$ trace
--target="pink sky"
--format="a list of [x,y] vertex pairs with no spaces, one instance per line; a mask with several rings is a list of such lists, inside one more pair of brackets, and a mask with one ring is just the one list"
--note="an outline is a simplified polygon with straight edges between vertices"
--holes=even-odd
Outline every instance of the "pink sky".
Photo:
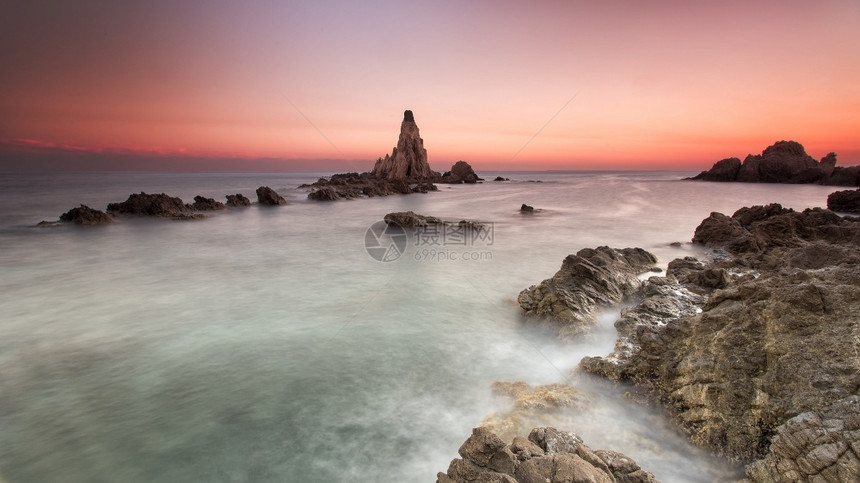
[[403,109],[413,109],[433,167],[442,170],[460,158],[480,169],[704,169],[720,158],[757,153],[779,139],[799,140],[816,159],[835,150],[842,165],[860,164],[860,3],[848,1],[788,1],[520,2],[494,1],[457,2],[359,1],[349,2],[126,2],[104,1],[10,2],[1,20],[0,149],[46,147],[50,152],[95,150],[169,156],[181,165],[183,156],[222,158],[265,158],[285,169],[368,169],[395,145]]

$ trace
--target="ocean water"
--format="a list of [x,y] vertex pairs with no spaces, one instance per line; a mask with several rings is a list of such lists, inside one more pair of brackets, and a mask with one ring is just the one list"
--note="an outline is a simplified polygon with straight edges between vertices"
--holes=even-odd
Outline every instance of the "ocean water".
[[[797,209],[823,205],[833,187],[703,183],[678,181],[691,173],[665,172],[501,173],[512,182],[446,186],[434,193],[326,203],[308,202],[298,184],[316,179],[313,173],[227,174],[84,173],[74,174],[4,174],[0,181],[0,473],[1,482],[321,482],[344,481],[428,482],[445,469],[473,427],[492,414],[509,409],[511,401],[490,392],[494,380],[521,380],[535,385],[568,381],[589,397],[584,407],[535,416],[534,422],[576,432],[592,447],[623,451],[663,481],[734,481],[740,468],[693,446],[660,412],[628,401],[623,387],[571,371],[584,355],[605,355],[613,348],[615,311],[607,310],[596,333],[578,343],[562,343],[522,319],[515,298],[521,290],[553,275],[566,255],[593,246],[639,246],[655,253],[664,267],[674,257],[698,253],[688,242],[697,224],[712,211],[731,212],[746,205],[776,202]],[[200,221],[123,220],[106,227],[33,227],[81,203],[101,209],[133,192],[163,192],[191,201],[196,194],[218,198],[237,192],[252,198],[259,185],[268,185],[285,195],[290,205],[227,210]],[[467,218],[491,223],[481,239],[463,240],[455,234],[411,236],[399,259],[383,263],[367,254],[367,230],[388,212],[405,210],[457,220]],[[523,202],[542,210],[530,217],[518,213]]]

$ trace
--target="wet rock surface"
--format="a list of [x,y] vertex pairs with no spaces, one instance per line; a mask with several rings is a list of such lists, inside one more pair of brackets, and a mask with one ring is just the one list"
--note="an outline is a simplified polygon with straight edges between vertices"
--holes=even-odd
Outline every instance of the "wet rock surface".
[[836,167],[837,158],[835,153],[830,153],[819,161],[808,155],[800,143],[793,141],[778,141],[764,150],[760,155],[748,155],[742,163],[739,158],[729,158],[718,161],[710,170],[705,171],[690,179],[703,181],[769,183],[786,183],[797,184],[810,183],[845,186],[860,186],[860,166]]
[[638,275],[649,270],[657,261],[655,256],[640,248],[616,249],[604,246],[593,249],[587,248],[565,258],[561,268],[553,277],[522,291],[518,297],[518,303],[527,317],[548,319],[558,323],[559,335],[564,338],[576,336],[588,332],[596,323],[596,312],[598,308],[619,303],[637,292],[641,284]]
[[644,470],[632,459],[620,453],[603,450],[591,450],[579,436],[549,427],[537,428],[531,431],[527,438],[517,437],[508,445],[487,427],[474,428],[471,435],[459,449],[460,458],[453,459],[446,473],[437,474],[437,483],[494,482],[505,483],[586,482],[603,482],[648,483],[657,481],[652,474]]
[[[844,421],[821,424],[846,428],[856,421],[856,395],[860,389],[860,358],[857,351],[860,338],[860,223],[840,217],[827,210],[813,209],[797,212],[775,204],[740,209],[730,217],[714,212],[696,230],[694,242],[708,246],[722,254],[704,263],[689,257],[671,262],[666,277],[653,277],[642,287],[640,304],[623,311],[616,325],[620,338],[610,356],[584,358],[579,366],[586,371],[616,380],[632,382],[665,406],[696,443],[741,461],[761,460],[746,467],[752,481],[813,481],[820,476],[825,481],[824,468],[831,468],[829,475],[842,475],[855,460],[858,434],[855,430],[832,430],[827,438],[813,438],[798,444],[799,424],[818,421],[802,413],[818,414],[821,421]],[[845,453],[847,447],[855,448],[855,453]],[[817,462],[807,464],[811,454]]]
[[830,194],[827,199],[827,208],[834,211],[849,213],[860,214],[860,189],[856,190],[850,190],[838,191]]

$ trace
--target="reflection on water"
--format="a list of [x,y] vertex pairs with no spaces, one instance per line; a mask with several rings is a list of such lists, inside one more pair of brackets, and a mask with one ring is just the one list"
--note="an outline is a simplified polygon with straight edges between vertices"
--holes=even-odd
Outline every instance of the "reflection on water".
[[[489,415],[507,409],[511,401],[490,393],[494,380],[519,380],[534,385],[569,382],[590,397],[585,407],[535,416],[534,424],[549,424],[579,433],[591,447],[624,451],[664,481],[715,481],[736,479],[738,469],[691,446],[660,414],[625,400],[623,388],[570,371],[583,356],[608,354],[614,342],[613,314],[606,315],[596,333],[577,344],[564,344],[521,320],[515,300],[519,291],[555,273],[565,255],[589,246],[640,246],[655,252],[664,266],[672,257],[695,253],[691,246],[669,247],[670,242],[689,240],[697,223],[711,211],[731,212],[743,205],[776,201],[797,208],[822,205],[830,188],[805,186],[721,185],[677,182],[678,174],[531,174],[521,176],[547,183],[487,183],[475,186],[443,186],[439,193],[330,203],[306,203],[303,191],[291,188],[315,176],[272,175],[71,175],[37,179],[30,175],[0,181],[7,200],[0,213],[0,314],[0,474],[11,482],[74,481],[429,481],[449,463],[472,428]],[[26,228],[82,202],[99,208],[137,191],[163,192],[189,199],[196,194],[217,197],[238,192],[250,196],[263,183],[287,193],[292,205],[271,209],[256,207],[222,213],[200,222],[133,220],[102,227]],[[388,212],[405,210],[454,219],[480,219],[494,224],[492,245],[441,247],[461,253],[470,250],[490,251],[491,260],[416,259],[414,243],[397,262],[378,263],[364,251],[364,231]],[[544,210],[526,218],[517,211],[523,202]]]

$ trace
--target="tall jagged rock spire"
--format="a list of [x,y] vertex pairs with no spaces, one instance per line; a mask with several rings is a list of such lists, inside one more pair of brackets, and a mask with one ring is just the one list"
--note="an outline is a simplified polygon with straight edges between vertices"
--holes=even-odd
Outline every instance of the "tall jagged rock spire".
[[391,180],[432,180],[440,176],[431,169],[427,160],[427,153],[419,134],[419,130],[411,110],[405,110],[397,145],[390,155],[386,155],[384,159],[380,158],[376,163],[371,173],[374,177]]

